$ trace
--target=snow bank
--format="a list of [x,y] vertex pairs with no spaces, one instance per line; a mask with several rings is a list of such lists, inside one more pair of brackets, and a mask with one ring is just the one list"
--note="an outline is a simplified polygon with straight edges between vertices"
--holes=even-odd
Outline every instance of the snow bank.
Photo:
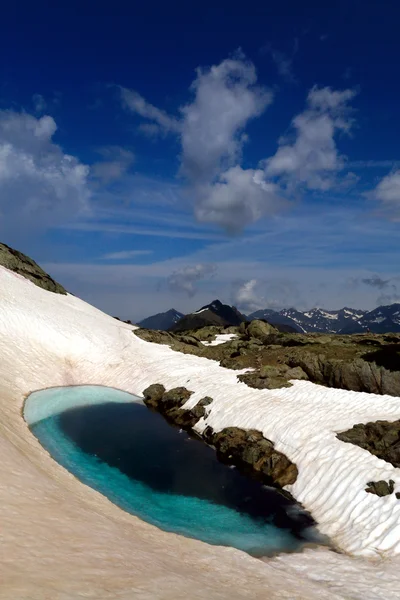
[[[2,543],[0,566],[0,598],[42,598],[62,589],[62,600],[88,595],[104,598],[184,598],[308,598],[349,598],[330,591],[329,585],[312,581],[312,560],[301,570],[287,557],[282,557],[284,576],[274,563],[263,564],[233,549],[216,548],[160,531],[119,510],[102,496],[77,481],[52,460],[29,431],[21,415],[24,398],[33,391],[49,387],[89,384],[111,386],[140,396],[147,385],[160,381],[167,388],[182,385],[195,392],[186,405],[190,406],[207,394],[214,399],[207,420],[199,423],[199,430],[209,424],[216,429],[231,426],[258,428],[299,467],[299,476],[291,491],[318,520],[322,532],[328,534],[344,550],[363,556],[394,556],[400,552],[400,504],[393,495],[381,499],[364,491],[366,481],[392,478],[400,490],[400,471],[360,448],[338,441],[334,434],[362,421],[399,418],[399,399],[324,388],[305,382],[296,382],[292,388],[271,391],[252,389],[237,380],[237,372],[221,368],[215,361],[174,352],[170,348],[141,340],[132,333],[133,327],[112,318],[75,297],[55,295],[41,289],[20,276],[0,267],[0,448],[2,471],[0,482],[0,511]],[[380,567],[382,577],[400,565],[397,559],[384,561]],[[326,553],[326,569],[336,568],[332,553]]]
[[207,346],[214,346],[222,344],[238,337],[237,336],[236,334],[220,334],[216,336],[214,340],[210,342],[204,341],[202,343]]

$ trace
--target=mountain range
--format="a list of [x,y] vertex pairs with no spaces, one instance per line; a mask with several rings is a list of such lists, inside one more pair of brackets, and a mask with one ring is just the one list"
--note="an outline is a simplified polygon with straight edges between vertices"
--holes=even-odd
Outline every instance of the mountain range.
[[150,329],[181,331],[212,325],[224,326],[238,325],[242,322],[257,319],[264,319],[282,331],[295,331],[301,333],[330,333],[347,334],[367,332],[377,333],[400,332],[400,303],[379,307],[371,311],[350,308],[346,307],[335,311],[317,308],[307,311],[299,311],[293,308],[276,311],[271,309],[259,310],[247,315],[242,314],[235,308],[223,303],[215,299],[212,303],[204,306],[192,313],[185,315],[174,309],[150,317],[139,322],[139,326]]

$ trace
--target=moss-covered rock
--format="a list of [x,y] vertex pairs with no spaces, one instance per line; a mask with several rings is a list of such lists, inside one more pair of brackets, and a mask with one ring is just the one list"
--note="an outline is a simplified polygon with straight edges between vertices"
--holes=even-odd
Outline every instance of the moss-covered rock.
[[370,422],[366,424],[357,424],[348,430],[337,434],[337,438],[344,442],[356,445],[368,451],[375,456],[390,463],[396,467],[400,467],[400,419],[392,422],[386,421],[382,421]]
[[24,254],[0,242],[0,265],[30,280],[37,286],[54,293],[67,294],[65,288],[53,279],[33,260]]

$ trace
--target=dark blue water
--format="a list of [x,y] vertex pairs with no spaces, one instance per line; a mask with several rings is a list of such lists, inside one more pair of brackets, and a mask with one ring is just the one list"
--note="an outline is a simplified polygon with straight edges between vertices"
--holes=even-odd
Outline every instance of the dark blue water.
[[76,407],[43,419],[31,426],[31,431],[55,459],[84,483],[97,490],[123,509],[162,529],[202,540],[209,543],[236,547],[256,556],[267,555],[281,551],[292,551],[300,549],[310,531],[293,503],[278,493],[240,475],[237,471],[218,462],[214,451],[201,442],[171,426],[159,415],[150,411],[143,404],[111,402],[96,405]]

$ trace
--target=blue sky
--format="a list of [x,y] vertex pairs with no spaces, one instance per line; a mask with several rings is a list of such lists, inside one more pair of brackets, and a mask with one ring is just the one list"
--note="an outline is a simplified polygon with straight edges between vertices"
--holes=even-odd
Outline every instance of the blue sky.
[[72,292],[112,314],[136,320],[171,307],[187,312],[217,297],[248,312],[259,308],[288,306],[338,308],[345,305],[363,308],[400,301],[399,245],[400,201],[399,35],[400,5],[394,0],[315,2],[221,2],[136,3],[131,1],[39,2],[18,2],[3,8],[0,32],[0,239],[34,257]]

